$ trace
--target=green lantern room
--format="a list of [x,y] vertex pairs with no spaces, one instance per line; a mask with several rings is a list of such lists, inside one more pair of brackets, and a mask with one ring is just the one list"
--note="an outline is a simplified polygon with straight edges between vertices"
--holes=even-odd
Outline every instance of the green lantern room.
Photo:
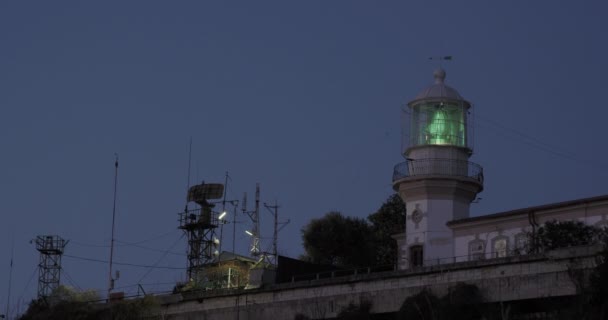
[[454,89],[444,84],[446,74],[443,69],[439,69],[434,72],[435,83],[424,90],[412,101],[408,103],[408,107],[405,111],[409,124],[406,126],[404,152],[408,149],[425,146],[447,146],[463,148],[467,154],[473,153],[472,138],[471,112],[471,105]]

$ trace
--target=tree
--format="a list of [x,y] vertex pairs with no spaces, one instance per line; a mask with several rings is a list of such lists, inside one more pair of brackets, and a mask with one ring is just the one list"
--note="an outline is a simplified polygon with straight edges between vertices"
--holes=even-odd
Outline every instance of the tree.
[[393,266],[397,259],[397,244],[391,236],[396,233],[405,231],[405,221],[406,213],[405,206],[398,194],[392,194],[375,213],[369,215],[367,219],[369,223],[364,219],[343,216],[340,212],[330,212],[320,219],[314,219],[302,229],[303,243],[306,254],[302,258],[314,263],[328,264],[347,267],[370,266]]
[[139,319],[158,313],[159,304],[155,297],[151,296],[146,296],[140,299],[124,300],[107,304],[94,304],[100,300],[98,296],[93,290],[83,291],[78,291],[72,288],[65,286],[58,286],[46,300],[38,299],[32,300],[27,311],[18,319],[23,320],[62,320],[66,319],[81,320],[90,320],[105,319],[118,320]]
[[398,249],[396,242],[391,236],[397,233],[401,233],[405,231],[406,215],[406,208],[404,203],[398,194],[393,194],[388,198],[376,212],[368,216],[368,219],[371,223],[375,239],[376,252],[375,265],[394,265],[397,260]]
[[374,239],[372,229],[364,219],[343,216],[340,212],[333,211],[318,219],[314,219],[301,230],[305,252],[305,259],[313,263],[328,264],[345,267],[350,267],[367,266],[372,265],[375,257]]
[[538,251],[542,252],[560,248],[575,246],[589,245],[598,242],[601,235],[601,229],[597,228],[593,226],[587,225],[580,221],[559,221],[553,220],[545,223],[535,234],[531,236],[532,241],[531,246],[533,251]]

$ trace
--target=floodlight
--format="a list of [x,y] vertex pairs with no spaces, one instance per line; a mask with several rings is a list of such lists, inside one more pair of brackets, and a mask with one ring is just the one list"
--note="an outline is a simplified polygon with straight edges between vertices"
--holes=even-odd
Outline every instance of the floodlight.
[[218,220],[221,220],[226,216],[227,212],[225,211],[223,212],[219,215]]
[[251,236],[253,236],[253,233],[247,230],[245,230],[245,233]]
[[219,251],[217,250],[215,250],[213,254],[215,256],[219,256]]
[[220,241],[220,240],[214,237],[213,239],[213,243],[216,245],[219,245]]

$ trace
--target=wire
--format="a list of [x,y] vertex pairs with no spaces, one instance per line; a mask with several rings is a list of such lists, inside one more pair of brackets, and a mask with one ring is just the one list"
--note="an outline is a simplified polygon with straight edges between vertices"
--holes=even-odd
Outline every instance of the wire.
[[[569,150],[552,145],[534,137],[528,135],[520,131],[510,128],[490,119],[476,115],[477,118],[480,118],[488,124],[482,124],[482,126],[495,131],[498,135],[527,145],[555,156],[570,160],[571,161],[587,164],[595,167],[599,169],[608,170],[608,167],[602,164],[590,160],[577,157],[575,153]],[[508,132],[519,137],[517,140],[516,137],[505,134],[505,132]],[[496,129],[497,128],[504,131],[502,132]]]
[[539,139],[512,128],[507,127],[501,124],[496,121],[480,116],[477,113],[475,116],[482,119],[487,122],[503,130],[511,132],[525,139],[527,139],[546,148],[550,149],[554,151],[557,150],[561,154],[569,155],[574,157],[575,153],[557,146],[547,143]]
[[[182,267],[157,266],[135,264],[131,263],[121,262],[113,262],[113,264],[119,265],[136,267],[149,268],[163,269],[178,270],[183,270],[187,268]],[[64,257],[66,257],[79,260],[102,263],[109,263],[109,261],[105,260],[91,258],[75,256],[66,254],[63,254]]]
[[[119,241],[117,241],[117,242],[125,244],[124,246],[130,246],[139,248],[152,251],[166,253],[164,252],[168,252],[165,250],[153,248],[148,247],[135,244],[130,244],[125,242]],[[170,254],[182,256],[187,256],[187,254],[179,252],[169,251],[168,253]]]
[[[178,244],[180,240],[182,240],[185,234],[181,234],[183,235],[173,243],[165,252],[157,261],[153,266],[156,267],[166,256],[174,246]],[[139,284],[153,269],[153,267],[150,267],[150,268],[138,281]]]
[[72,286],[78,288],[78,290],[83,291],[83,290],[69,275],[65,269],[66,268],[61,267],[61,271],[63,271],[63,273],[67,278],[69,282],[70,282]]
[[176,283],[174,282],[166,282],[162,283],[140,283],[122,286],[114,289],[122,289],[136,287],[141,285],[142,286],[150,286],[169,285],[173,285]]
[[[119,242],[123,244],[120,246],[135,246],[142,243],[148,242],[162,238],[174,233],[179,230],[176,229],[169,232],[158,235],[148,239],[132,242],[117,240],[115,239],[116,242]],[[104,244],[97,244],[85,243],[72,240],[70,240],[70,244],[71,243],[82,246],[91,247],[101,247],[106,248],[110,247],[110,245]]]
[[[31,282],[38,270],[38,266],[37,265],[34,269],[34,270],[26,284],[18,299],[17,300],[19,306],[19,302],[23,300],[22,299],[25,294],[25,293],[29,287],[29,286]],[[16,308],[18,308],[18,306],[16,306],[11,309],[11,314],[14,314]],[[16,311],[19,312],[19,310]]]

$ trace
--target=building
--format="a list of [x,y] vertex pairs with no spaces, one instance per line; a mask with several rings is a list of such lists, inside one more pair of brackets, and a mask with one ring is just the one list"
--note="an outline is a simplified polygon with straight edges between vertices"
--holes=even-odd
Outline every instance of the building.
[[528,236],[548,220],[577,220],[590,225],[607,225],[608,196],[588,198],[521,209],[477,217],[469,217],[470,204],[483,189],[483,167],[468,160],[473,153],[472,134],[472,105],[455,90],[445,84],[446,73],[442,68],[434,72],[435,83],[422,91],[409,103],[404,111],[408,120],[403,155],[406,161],[396,165],[393,174],[393,186],[405,202],[407,209],[406,232],[395,236],[398,244],[399,255],[398,268],[402,270],[416,267],[492,258],[499,258],[522,252],[527,246]]

